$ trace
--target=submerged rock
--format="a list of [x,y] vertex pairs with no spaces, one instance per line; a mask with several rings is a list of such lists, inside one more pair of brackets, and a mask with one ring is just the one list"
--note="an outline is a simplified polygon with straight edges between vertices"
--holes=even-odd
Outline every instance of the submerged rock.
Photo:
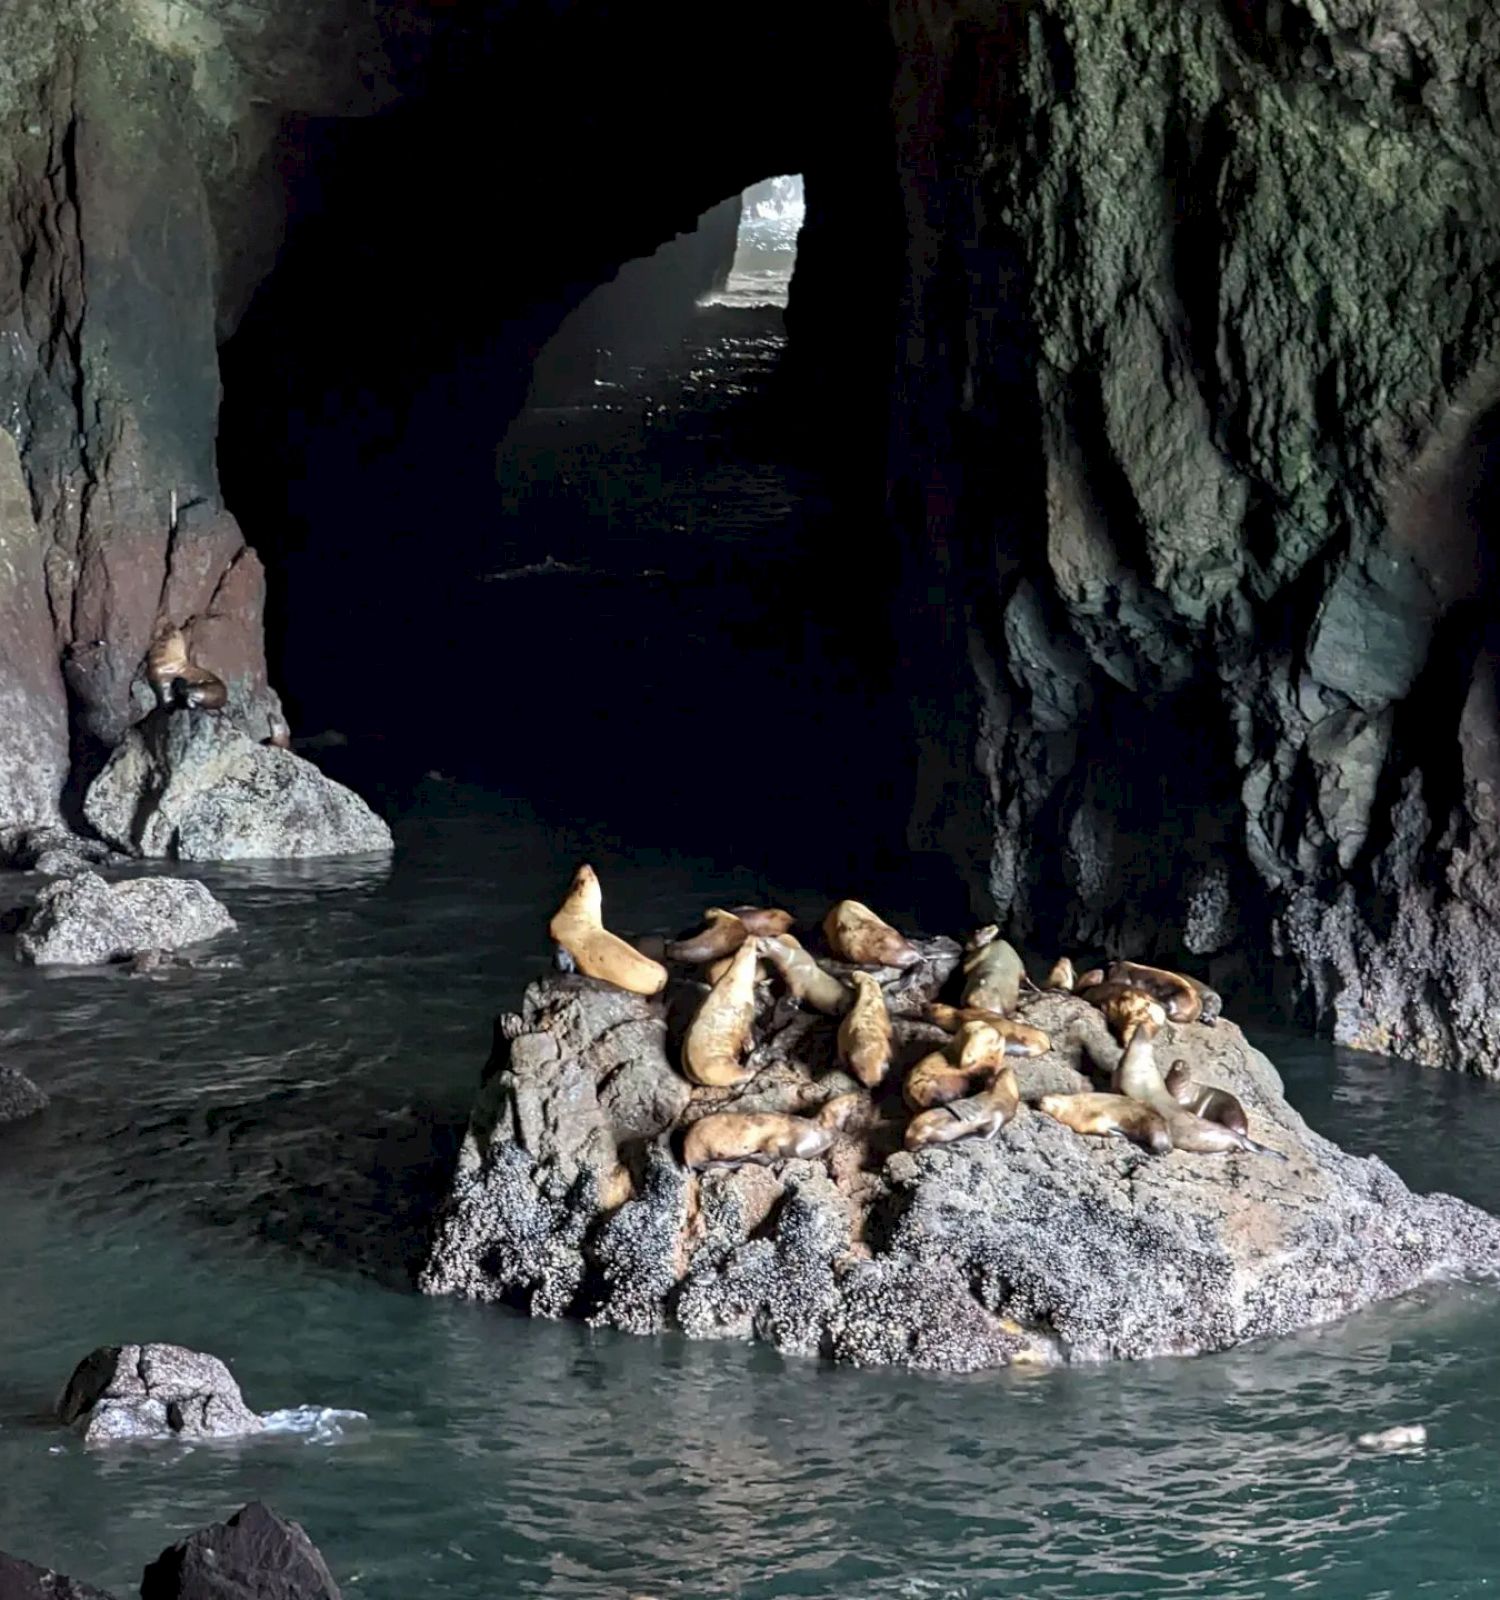
[[20,957],[36,965],[104,963],[128,958],[142,951],[174,950],[233,930],[236,924],[219,902],[197,880],[161,877],[137,878],[111,884],[93,872],[86,871],[44,887],[16,940]]
[[45,1568],[0,1552],[0,1600],[113,1600],[107,1592],[65,1576],[49,1568]]
[[215,1357],[170,1344],[151,1343],[98,1349],[78,1364],[57,1406],[62,1423],[78,1428],[87,1446],[126,1440],[186,1437],[228,1437],[261,1432],[263,1420],[245,1405],[238,1386],[223,1363]]
[[[1441,1274],[1500,1271],[1500,1223],[1453,1197],[1413,1195],[1381,1160],[1351,1156],[1313,1132],[1287,1103],[1276,1071],[1231,1022],[1169,1027],[1157,1047],[1164,1064],[1185,1059],[1195,1080],[1229,1089],[1246,1104],[1254,1138],[1286,1156],[1150,1154],[1119,1140],[1084,1138],[1028,1106],[991,1143],[973,1140],[907,1153],[898,1072],[878,1093],[865,1129],[842,1135],[824,1159],[687,1174],[673,1145],[673,1128],[715,1109],[806,1111],[857,1086],[834,1066],[835,1021],[765,1004],[755,1080],[739,1091],[693,1089],[674,1066],[676,1042],[701,990],[681,983],[650,1001],[575,976],[551,975],[530,986],[520,1015],[496,1025],[497,1055],[477,1102],[420,1287],[641,1332],[674,1327],[694,1337],[761,1337],[783,1349],[857,1363],[965,1370],[1019,1361],[1094,1360],[1210,1351],[1328,1321]],[[1014,1064],[1024,1100],[1101,1087],[1121,1056],[1098,1011],[1071,995],[1052,993],[1024,999],[1020,1015],[1052,1037],[1050,1053]],[[908,1064],[943,1038],[919,1016],[956,965],[956,945],[924,944],[924,962],[887,984],[900,1064]]]
[[298,1523],[284,1520],[262,1503],[252,1502],[224,1522],[200,1530],[166,1550],[144,1570],[140,1591],[141,1600],[339,1600],[340,1591],[319,1551]]
[[358,796],[291,751],[257,743],[226,720],[209,712],[154,712],[129,730],[89,789],[84,806],[86,819],[106,840],[133,855],[197,861],[308,857],[390,851],[392,843],[389,827]]
[[0,1125],[25,1119],[44,1110],[50,1102],[46,1094],[16,1068],[0,1064]]
[[54,876],[70,875],[88,870],[92,866],[116,863],[125,858],[100,841],[82,838],[62,827],[42,824],[0,829],[0,866]]

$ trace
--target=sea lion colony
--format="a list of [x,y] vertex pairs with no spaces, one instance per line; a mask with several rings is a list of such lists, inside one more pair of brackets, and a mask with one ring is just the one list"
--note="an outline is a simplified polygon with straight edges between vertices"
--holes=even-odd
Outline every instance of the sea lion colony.
[[[663,961],[690,968],[703,993],[682,1035],[679,1062],[687,1079],[708,1090],[737,1090],[757,1076],[750,1062],[758,1013],[776,987],[784,1002],[837,1018],[837,1061],[864,1089],[828,1100],[816,1112],[711,1110],[686,1126],[681,1158],[690,1170],[821,1156],[843,1131],[859,1128],[874,1114],[876,1093],[892,1101],[897,1084],[908,1119],[903,1141],[908,1151],[969,1138],[991,1138],[1019,1114],[1022,1103],[1012,1062],[1044,1055],[1053,1047],[1048,1035],[1015,1015],[1025,992],[1039,993],[1016,950],[991,926],[975,931],[964,948],[959,1005],[928,1003],[921,1019],[950,1038],[905,1065],[898,1060],[887,994],[875,971],[900,973],[923,959],[918,948],[861,902],[843,899],[830,909],[820,929],[830,959],[852,971],[841,977],[792,934],[793,915],[771,907],[709,908],[702,929],[677,941],[642,940],[639,947],[605,929],[598,875],[584,864],[548,927],[564,968],[643,996],[661,996],[672,977]],[[1251,1139],[1244,1105],[1225,1089],[1193,1081],[1179,1061],[1164,1076],[1154,1053],[1164,1025],[1211,1026],[1221,1013],[1220,995],[1195,978],[1125,959],[1078,975],[1067,957],[1054,964],[1042,988],[1069,992],[1100,1011],[1122,1052],[1107,1092],[1039,1095],[1030,1108],[1085,1136],[1126,1138],[1152,1154],[1253,1152],[1279,1155]]]

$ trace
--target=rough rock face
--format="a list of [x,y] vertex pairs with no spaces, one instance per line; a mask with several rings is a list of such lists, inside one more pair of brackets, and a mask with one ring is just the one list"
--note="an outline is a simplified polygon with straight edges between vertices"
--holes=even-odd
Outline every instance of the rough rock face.
[[197,880],[159,877],[137,878],[111,884],[93,872],[85,871],[49,884],[41,892],[16,940],[20,958],[36,965],[88,965],[123,960],[143,951],[175,950],[233,930],[236,924],[219,902]]
[[7,1065],[0,1065],[0,1125],[25,1119],[44,1110],[50,1102],[48,1096],[18,1069]]
[[[1332,1319],[1442,1273],[1500,1271],[1500,1223],[1450,1196],[1414,1197],[1380,1160],[1352,1157],[1313,1133],[1285,1101],[1276,1072],[1231,1023],[1173,1027],[1157,1050],[1164,1064],[1184,1058],[1196,1078],[1232,1090],[1248,1107],[1254,1137],[1286,1155],[1154,1156],[1116,1140],[1084,1138],[1027,1106],[997,1138],[905,1152],[898,1071],[944,1038],[918,1015],[954,968],[957,948],[943,940],[926,946],[924,963],[886,986],[901,1057],[868,1128],[842,1137],[824,1159],[690,1174],[681,1169],[672,1130],[713,1109],[806,1110],[857,1086],[834,1067],[834,1021],[796,1012],[765,993],[754,1080],[740,1091],[691,1088],[673,1062],[698,990],[682,984],[651,1002],[578,977],[550,977],[529,988],[520,1015],[499,1021],[496,1058],[478,1099],[421,1286],[644,1333],[674,1326],[693,1337],[761,1337],[786,1350],[853,1362],[967,1370],[1002,1363],[1208,1352]],[[1024,1003],[1024,1019],[1050,1033],[1051,1053],[1015,1066],[1024,1099],[1100,1086],[1120,1057],[1097,1010],[1071,996],[1048,994]]]
[[193,861],[222,861],[252,858],[325,856],[391,850],[391,830],[359,797],[292,752],[257,743],[229,722],[210,712],[157,711],[128,731],[87,793],[84,810],[88,822],[102,837],[133,855]]
[[[909,587],[932,600],[919,700],[931,703],[967,653],[972,694],[954,716],[928,716],[931,785],[915,831],[971,860],[976,889],[1042,942],[1281,957],[1309,1009],[1344,1042],[1500,1074],[1500,769],[1490,544],[1500,500],[1500,16],[1480,0],[1429,8],[1404,0],[1249,2],[947,1],[892,9],[902,66],[896,99],[909,228],[907,372],[898,395],[893,510],[915,549]],[[952,812],[953,745],[969,745],[980,779],[967,812]]]
[[261,1431],[263,1421],[244,1404],[238,1385],[218,1358],[171,1344],[151,1344],[99,1348],[83,1360],[74,1371],[58,1404],[61,1422],[77,1428],[88,1446],[132,1439],[179,1437],[226,1437]]
[[35,872],[50,876],[60,876],[86,871],[93,865],[121,863],[125,858],[100,841],[81,837],[60,826],[44,823],[0,829],[0,865],[14,870]]
[[106,1592],[53,1571],[13,1557],[0,1552],[0,1596],[5,1600],[112,1600]]
[[223,1523],[201,1529],[170,1548],[143,1571],[140,1600],[339,1600],[340,1592],[321,1555],[299,1524],[284,1520],[266,1506],[253,1501]]

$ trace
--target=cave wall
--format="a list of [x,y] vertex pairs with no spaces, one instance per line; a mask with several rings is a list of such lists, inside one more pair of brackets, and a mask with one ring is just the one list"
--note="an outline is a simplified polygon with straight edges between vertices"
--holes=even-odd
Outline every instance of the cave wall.
[[1495,537],[1496,408],[1500,400],[1500,18],[1479,2],[1430,8],[1395,0],[1106,0],[897,4],[890,13],[903,65],[895,99],[911,246],[905,294],[907,369],[897,382],[890,509],[912,552],[907,590],[922,597],[908,661],[928,777],[913,836],[965,854],[977,899],[1048,947],[1158,951],[1225,971],[1273,972],[1343,1042],[1500,1074],[1495,665],[1489,542]]

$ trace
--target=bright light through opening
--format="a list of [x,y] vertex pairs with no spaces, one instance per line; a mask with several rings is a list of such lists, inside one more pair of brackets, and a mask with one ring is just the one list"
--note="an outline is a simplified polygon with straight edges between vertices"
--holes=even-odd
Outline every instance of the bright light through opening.
[[806,209],[801,174],[773,177],[744,190],[734,263],[724,289],[706,302],[742,306],[785,306],[796,256],[797,240]]

